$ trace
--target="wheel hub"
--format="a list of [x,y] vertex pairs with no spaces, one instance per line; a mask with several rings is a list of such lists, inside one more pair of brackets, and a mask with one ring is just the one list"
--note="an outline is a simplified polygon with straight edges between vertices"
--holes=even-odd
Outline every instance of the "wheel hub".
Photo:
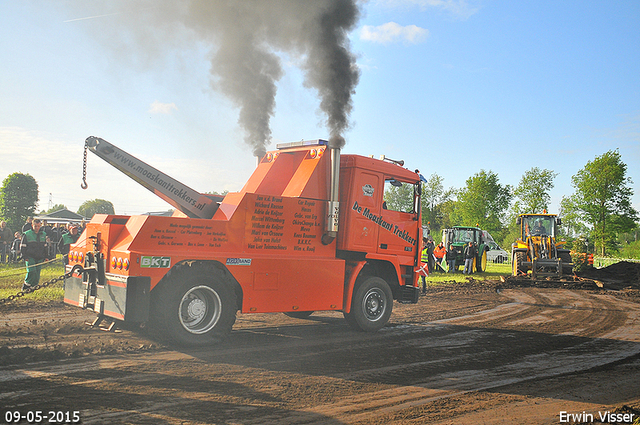
[[201,299],[197,298],[190,301],[187,307],[187,313],[190,320],[198,321],[202,319],[206,312],[206,305]]
[[374,290],[372,290],[364,299],[365,303],[364,307],[366,317],[370,320],[374,321],[381,317],[385,309],[384,300],[381,294]]
[[220,297],[215,290],[208,286],[204,285],[200,285],[189,289],[183,296],[179,306],[178,313],[179,320],[183,328],[188,332],[194,334],[203,334],[208,332],[214,328],[221,316],[222,304]]

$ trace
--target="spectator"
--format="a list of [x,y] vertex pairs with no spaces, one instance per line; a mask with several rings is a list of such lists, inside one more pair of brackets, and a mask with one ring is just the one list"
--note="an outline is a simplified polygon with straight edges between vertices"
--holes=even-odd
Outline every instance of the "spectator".
[[435,266],[435,270],[444,273],[444,270],[441,265],[446,253],[446,249],[444,247],[443,242],[440,242],[436,248],[434,250],[435,261],[436,265]]
[[51,241],[52,238],[52,227],[48,224],[47,220],[42,220],[42,230]]
[[13,262],[17,262],[19,257],[20,252],[21,238],[22,235],[21,232],[15,232],[14,236],[15,238],[12,243],[11,248],[10,261]]
[[60,226],[60,223],[55,223],[51,228],[51,232],[49,235],[50,240],[49,251],[49,258],[55,258],[57,251],[57,247],[60,240],[61,239],[62,229]]
[[4,263],[7,259],[7,254],[9,253],[12,240],[12,232],[7,226],[5,220],[0,223],[0,262]]
[[457,252],[454,248],[453,244],[450,244],[449,249],[446,253],[446,259],[448,267],[448,273],[455,273]]
[[422,287],[422,293],[425,294],[426,292],[426,277],[429,273],[428,264],[428,249],[427,247],[428,243],[428,239],[425,237],[423,237],[423,249],[421,255],[421,264],[419,269],[419,273],[421,281]]
[[32,230],[32,227],[33,217],[28,217],[26,223],[23,225],[22,230],[23,235],[26,231],[31,230]]
[[22,257],[25,261],[27,269],[27,273],[25,277],[25,281],[22,287],[22,291],[30,289],[39,284],[41,268],[41,263],[47,259],[48,250],[47,241],[47,237],[44,231],[42,231],[42,222],[38,219],[32,220],[32,230],[24,232],[21,242],[20,249]]
[[69,264],[68,256],[70,249],[70,245],[78,240],[79,236],[78,227],[69,223],[69,230],[67,233],[63,233],[61,238],[57,245],[59,251],[63,256],[65,266]]
[[467,246],[465,247],[464,251],[464,255],[465,263],[463,273],[466,274],[473,274],[473,262],[476,256],[476,248],[473,243],[474,242],[469,242]]
[[426,245],[427,252],[428,258],[428,269],[430,273],[434,271],[435,269],[435,260],[434,253],[435,245],[433,239],[429,237],[428,241]]

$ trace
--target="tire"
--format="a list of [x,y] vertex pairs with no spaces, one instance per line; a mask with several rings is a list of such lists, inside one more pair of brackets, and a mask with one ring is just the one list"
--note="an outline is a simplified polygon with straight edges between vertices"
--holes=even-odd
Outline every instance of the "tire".
[[367,332],[373,332],[378,330],[385,326],[389,319],[392,312],[393,304],[393,297],[392,292],[388,284],[383,279],[376,276],[368,276],[362,280],[361,284],[356,284],[352,300],[350,313],[343,313],[348,324],[357,330]]
[[296,311],[292,312],[285,312],[284,314],[289,317],[301,319],[305,319],[309,317],[310,315],[314,313],[314,311]]
[[151,324],[155,326],[160,333],[161,337],[182,345],[195,346],[207,345],[223,339],[228,336],[235,321],[237,308],[236,295],[224,269],[196,265],[192,267],[186,266],[179,266],[165,276],[166,281],[161,282],[162,287],[158,288],[159,293],[153,305],[154,309],[153,314],[154,320]]
[[486,271],[487,263],[487,251],[485,250],[484,249],[480,258],[480,261],[476,261],[476,268],[477,272],[484,272]]
[[526,274],[527,272],[522,263],[526,260],[526,253],[524,252],[517,251],[513,253],[512,264],[512,275],[517,276],[521,274]]
[[573,265],[564,265],[572,262],[571,254],[568,252],[561,252],[560,251],[559,256],[563,264],[562,265],[562,274],[565,275],[572,275],[573,273]]

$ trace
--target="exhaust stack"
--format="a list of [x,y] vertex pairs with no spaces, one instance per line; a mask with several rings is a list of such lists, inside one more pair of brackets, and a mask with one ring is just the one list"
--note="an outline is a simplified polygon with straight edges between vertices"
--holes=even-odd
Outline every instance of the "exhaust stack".
[[322,240],[323,244],[328,245],[336,238],[339,226],[339,194],[340,156],[340,148],[330,147],[331,159],[330,192],[330,196],[327,205],[326,233],[323,236]]

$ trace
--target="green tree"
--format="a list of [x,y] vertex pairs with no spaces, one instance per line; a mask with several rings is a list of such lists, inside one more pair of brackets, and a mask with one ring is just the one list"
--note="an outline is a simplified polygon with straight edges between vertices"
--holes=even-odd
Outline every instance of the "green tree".
[[443,183],[444,178],[435,173],[433,173],[422,186],[422,218],[423,224],[429,223],[433,234],[438,232],[447,225],[451,208],[449,208],[456,190],[452,188],[445,189]]
[[85,217],[91,218],[95,214],[115,214],[114,208],[112,203],[108,201],[101,199],[93,199],[95,200],[85,201],[79,208],[77,213]]
[[518,185],[513,192],[515,200],[513,207],[514,215],[523,214],[538,214],[547,209],[550,202],[550,197],[549,192],[554,186],[553,181],[558,174],[550,170],[546,169],[542,170],[538,167],[534,167],[524,173]]
[[221,192],[216,191],[208,192],[204,192],[207,194],[218,195],[222,196],[226,196],[229,192],[229,190],[225,190]]
[[8,227],[13,230],[21,229],[27,217],[32,216],[36,210],[38,199],[38,184],[30,174],[14,173],[4,179],[2,187],[0,190],[0,214],[7,223]]
[[503,228],[502,221],[512,199],[512,188],[508,185],[501,185],[497,175],[491,171],[482,170],[466,180],[466,186],[457,192],[457,202],[451,218],[452,222],[457,225],[478,226],[496,235],[502,232]]
[[516,223],[516,217],[520,214],[532,214],[541,213],[549,208],[550,198],[549,192],[554,186],[553,182],[557,174],[550,170],[546,169],[542,170],[537,167],[533,167],[524,173],[513,193],[514,202],[512,206],[510,215],[507,218],[507,229],[503,232],[503,236],[502,240],[498,240],[501,246],[509,246],[520,236],[520,228]]
[[620,154],[617,149],[609,151],[589,162],[572,177],[572,185],[575,190],[574,194],[567,198],[563,198],[562,205],[568,220],[575,225],[586,224],[590,229],[592,237],[601,255],[605,255],[608,249],[615,248],[615,242],[618,234],[633,229],[638,218],[637,212],[631,205],[630,199],[633,194],[631,178],[626,176],[627,165],[622,162]]

